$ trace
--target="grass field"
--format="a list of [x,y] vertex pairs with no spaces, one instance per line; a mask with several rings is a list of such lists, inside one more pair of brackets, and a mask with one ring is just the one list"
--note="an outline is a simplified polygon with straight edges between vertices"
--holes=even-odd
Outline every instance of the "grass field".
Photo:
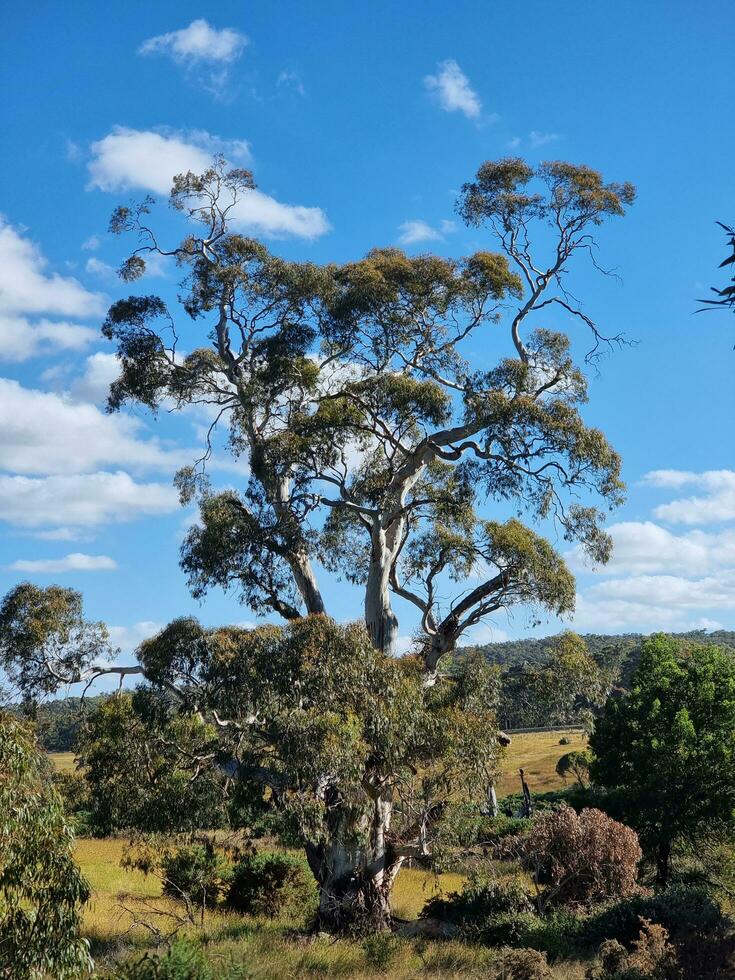
[[[227,975],[227,964],[247,964],[247,975],[255,979],[342,976],[357,979],[381,974],[396,979],[430,975],[449,978],[486,976],[490,963],[502,955],[497,951],[447,941],[425,944],[425,948],[408,940],[396,940],[389,966],[378,970],[361,943],[318,938],[306,940],[293,931],[303,923],[279,920],[274,921],[209,912],[199,938],[205,938],[207,953],[217,971]],[[124,870],[119,864],[127,841],[123,839],[79,839],[75,855],[92,888],[92,898],[84,914],[84,930],[96,961],[102,966],[153,945],[152,935],[142,926],[133,927],[130,910],[144,899],[161,913],[167,909],[167,900],[161,897],[158,882],[139,873]],[[516,734],[505,756],[498,791],[500,796],[520,791],[518,768],[523,767],[532,790],[540,792],[563,785],[554,769],[561,754],[584,746],[584,737],[578,732]],[[403,869],[394,888],[394,912],[400,919],[416,919],[426,900],[438,892],[449,892],[461,886],[461,876],[449,873],[438,877],[418,869]],[[554,976],[560,980],[582,980],[585,966],[576,962],[554,966]],[[73,753],[56,753],[51,756],[56,769],[69,771],[75,767]],[[570,739],[569,745],[558,745],[562,735]]]

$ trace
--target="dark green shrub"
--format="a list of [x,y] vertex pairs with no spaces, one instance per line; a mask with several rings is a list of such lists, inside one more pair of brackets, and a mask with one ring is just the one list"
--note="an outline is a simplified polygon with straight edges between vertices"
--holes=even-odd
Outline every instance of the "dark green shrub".
[[461,925],[484,925],[487,920],[493,917],[533,912],[533,905],[522,884],[518,879],[514,879],[501,881],[483,870],[475,871],[470,875],[461,892],[453,892],[446,898],[432,898],[425,905],[421,914],[423,918],[435,918],[452,922]]
[[226,903],[232,908],[247,914],[273,916],[284,913],[299,914],[314,907],[316,895],[316,884],[305,860],[286,854],[260,854],[246,857],[234,867]]
[[218,854],[210,840],[183,845],[163,855],[161,863],[164,876],[163,890],[165,894],[178,899],[187,898],[197,905],[211,905],[219,901],[227,889],[232,872],[232,866],[222,855]]
[[592,947],[607,939],[616,939],[624,944],[630,944],[639,934],[641,917],[664,927],[675,941],[683,935],[694,933],[704,936],[717,930],[724,921],[722,909],[717,901],[705,886],[688,886],[676,884],[656,894],[645,896],[635,896],[622,900],[599,911],[588,918],[584,926],[584,941]]

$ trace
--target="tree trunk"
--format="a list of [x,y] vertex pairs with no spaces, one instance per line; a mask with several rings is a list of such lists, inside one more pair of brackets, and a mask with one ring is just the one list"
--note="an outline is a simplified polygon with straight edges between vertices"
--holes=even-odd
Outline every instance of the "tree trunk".
[[395,855],[386,840],[393,805],[385,799],[372,800],[372,812],[368,813],[349,806],[341,807],[330,817],[332,836],[326,843],[306,846],[307,857],[319,887],[318,928],[333,933],[356,932],[371,932],[389,929],[391,922],[391,891],[404,858]]
[[396,653],[399,627],[398,620],[392,609],[389,584],[390,578],[391,557],[382,530],[378,527],[372,534],[372,552],[365,593],[365,624],[373,646],[377,650],[392,657]]
[[665,887],[668,883],[670,867],[671,845],[669,841],[659,843],[656,854],[656,883]]

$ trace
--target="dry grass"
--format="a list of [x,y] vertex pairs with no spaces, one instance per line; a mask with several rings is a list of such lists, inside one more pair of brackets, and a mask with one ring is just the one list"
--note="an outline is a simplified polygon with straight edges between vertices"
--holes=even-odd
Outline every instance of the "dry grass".
[[[478,978],[488,976],[491,965],[502,952],[449,941],[421,943],[396,939],[390,966],[385,971],[371,965],[362,943],[343,940],[335,941],[322,938],[297,938],[301,922],[280,920],[273,921],[215,912],[207,914],[203,930],[207,952],[217,974],[225,977],[231,964],[247,964],[248,976],[256,979],[345,976],[355,980],[382,975],[398,980],[429,976],[445,978]],[[94,891],[84,917],[84,932],[91,942],[93,955],[101,967],[154,945],[150,933],[140,925],[131,929],[132,919],[126,908],[135,907],[135,899],[146,899],[164,911],[169,901],[161,897],[158,882],[137,872],[128,872],[119,867],[126,841],[122,839],[79,839],[75,854]],[[522,766],[533,791],[543,791],[564,785],[555,772],[556,762],[565,752],[585,747],[585,738],[578,732],[517,734],[505,755],[498,795],[519,791],[518,768]],[[394,911],[400,919],[415,919],[428,898],[460,888],[463,878],[456,874],[434,875],[409,867],[400,873],[394,889]],[[584,964],[560,963],[553,967],[554,980],[583,980]],[[73,753],[53,753],[52,760],[57,769],[67,771],[74,769]],[[571,744],[560,747],[559,739],[565,733]]]
[[[522,767],[532,792],[541,792],[561,788],[565,785],[563,779],[556,774],[555,767],[560,757],[568,752],[586,748],[587,742],[586,736],[578,730],[561,731],[512,735],[512,742],[506,752],[497,789],[499,796],[520,792],[521,788],[518,770]],[[560,746],[559,741],[563,737],[569,738],[569,744]]]

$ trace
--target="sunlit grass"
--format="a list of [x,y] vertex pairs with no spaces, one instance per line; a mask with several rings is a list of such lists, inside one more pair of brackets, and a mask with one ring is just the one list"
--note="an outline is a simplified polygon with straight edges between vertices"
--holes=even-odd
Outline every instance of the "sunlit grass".
[[[445,978],[478,978],[487,976],[491,964],[501,952],[448,940],[423,942],[396,938],[389,967],[384,972],[372,966],[361,942],[307,935],[303,921],[288,919],[270,920],[215,911],[207,913],[203,927],[193,930],[204,944],[216,974],[226,977],[231,965],[246,965],[248,976],[260,980],[275,978],[348,977],[354,980],[382,975],[399,980],[429,976]],[[101,967],[156,946],[150,931],[134,924],[130,912],[142,898],[162,911],[172,907],[172,901],[161,896],[160,884],[153,878],[121,868],[120,863],[126,843],[126,839],[78,839],[75,855],[92,888],[92,898],[84,913],[84,935],[90,940],[95,960]],[[519,791],[518,768],[523,767],[532,789],[539,792],[564,785],[555,772],[556,763],[563,753],[586,746],[581,732],[516,734],[504,760],[498,795]],[[416,868],[403,868],[396,881],[393,898],[394,913],[399,921],[416,919],[427,899],[461,889],[463,876],[450,873],[438,876]],[[583,980],[584,963],[560,963],[553,967],[554,980]],[[55,768],[68,771],[74,768],[73,753],[52,753]],[[571,740],[569,745],[558,745],[563,734]]]

